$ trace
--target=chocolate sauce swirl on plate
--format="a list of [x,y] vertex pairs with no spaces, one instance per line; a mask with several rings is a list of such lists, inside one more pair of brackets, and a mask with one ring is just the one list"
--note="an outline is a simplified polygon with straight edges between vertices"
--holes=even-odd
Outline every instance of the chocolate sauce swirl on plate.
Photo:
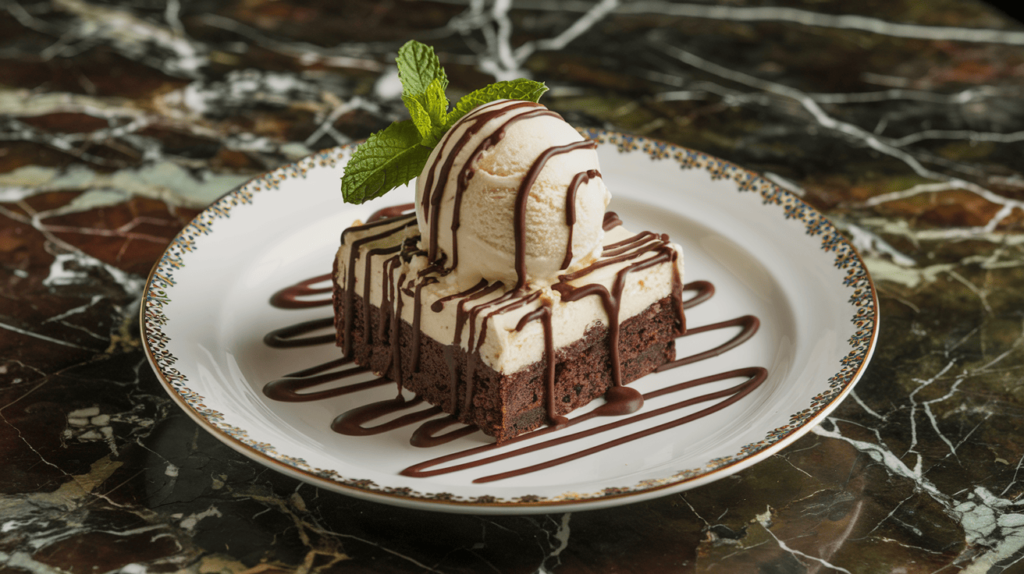
[[330,304],[330,298],[306,299],[310,296],[332,293],[332,286],[315,288],[311,286],[322,283],[333,281],[331,273],[317,276],[280,290],[271,297],[270,303],[273,307],[285,309],[294,309],[316,307]]
[[[654,427],[626,434],[617,432],[601,445],[506,472],[479,477],[472,482],[481,483],[507,479],[549,468],[686,424],[719,411],[737,402],[760,386],[768,375],[762,367],[747,367],[683,382],[640,395],[639,401],[648,400],[708,384],[731,379],[745,379],[738,384],[726,389],[701,395],[628,417],[624,416],[638,411],[640,406],[623,408],[622,399],[614,396],[617,388],[641,394],[630,387],[612,387],[602,404],[588,412],[570,418],[558,417],[553,425],[520,435],[500,445],[487,444],[425,461],[402,470],[403,476],[428,477],[470,469],[532,453],[589,437],[618,430],[650,418],[696,405],[710,403],[708,407]],[[396,398],[363,405],[340,414],[330,426],[337,432],[350,436],[365,436],[382,433],[422,422],[412,433],[409,443],[422,448],[436,447],[477,432],[475,427],[463,424],[450,414],[437,418],[443,411],[437,406],[418,410],[377,425],[371,422],[423,405],[421,398],[406,399],[400,393]],[[358,367],[336,370],[352,363],[350,359],[342,358],[273,380],[264,387],[264,393],[271,399],[287,402],[304,402],[331,398],[394,383],[384,377],[308,392],[304,390],[368,373],[369,369]],[[760,325],[757,317],[747,316],[689,329],[682,337],[689,337],[712,331],[740,327],[739,332],[731,339],[713,349],[667,363],[656,370],[662,372],[725,353],[753,337]],[[568,429],[597,417],[617,417],[615,421],[571,434],[565,434],[518,449],[511,448],[514,444]],[[457,329],[466,323],[469,314],[463,304],[501,285],[478,285],[443,301],[442,305],[458,300],[460,311]],[[690,309],[709,300],[714,294],[714,286],[706,281],[696,281],[686,285],[682,290],[697,293],[682,303]],[[532,321],[550,319],[550,308],[543,305],[522,317],[516,328],[521,328]],[[458,461],[490,452],[494,454],[462,463]],[[524,306],[523,298],[512,302]],[[458,428],[441,433],[453,425]],[[636,401],[631,395],[625,400]],[[508,304],[511,297],[501,302]]]

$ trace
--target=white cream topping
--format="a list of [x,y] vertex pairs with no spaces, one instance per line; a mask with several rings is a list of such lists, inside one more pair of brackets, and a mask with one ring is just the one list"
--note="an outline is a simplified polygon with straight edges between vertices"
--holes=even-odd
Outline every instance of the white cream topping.
[[[516,198],[522,181],[540,156],[553,147],[585,141],[571,125],[540,105],[514,100],[500,100],[480,106],[459,120],[433,150],[416,185],[416,208],[424,245],[428,244],[431,231],[421,205],[425,194],[439,188],[441,195],[430,219],[437,218],[438,249],[448,255],[449,264],[455,252],[452,229],[455,211],[459,209],[457,243],[460,284],[464,291],[483,278],[511,285],[516,282],[514,214]],[[574,177],[600,168],[596,149],[586,148],[549,157],[530,187],[525,212],[524,258],[527,277],[532,283],[546,282],[559,273],[571,237],[566,221],[567,195]],[[600,253],[603,217],[611,196],[601,177],[596,175],[576,188],[574,200],[575,221],[571,236],[572,264]],[[485,149],[471,162],[478,147],[498,131],[503,131],[502,137],[491,147]],[[459,178],[467,168],[470,175],[460,201],[456,201]],[[452,168],[446,175],[443,167],[450,161]],[[487,114],[500,114],[486,122]],[[431,189],[426,189],[428,180],[432,182]]]
[[[515,330],[520,318],[539,307],[542,300],[551,302],[553,343],[556,350],[583,338],[587,329],[598,323],[608,325],[609,321],[600,297],[593,294],[572,302],[562,302],[560,293],[548,286],[542,286],[539,299],[518,309],[499,314],[492,313],[503,305],[495,305],[480,313],[475,319],[473,347],[469,342],[470,321],[463,328],[459,345],[468,352],[472,352],[480,336],[485,317],[489,315],[484,343],[480,350],[482,361],[496,371],[507,375],[543,359],[545,349],[542,323],[533,320],[520,331]],[[620,323],[639,314],[656,302],[672,294],[674,265],[678,265],[679,281],[683,280],[683,251],[678,245],[668,244],[679,253],[674,262],[668,260],[645,269],[627,272],[621,297],[618,319]],[[453,344],[456,326],[456,311],[461,297],[446,301],[441,312],[434,312],[430,306],[437,300],[463,291],[454,272],[421,289],[420,331],[442,345]],[[396,246],[419,234],[418,226],[411,226],[360,246],[359,259],[354,266],[355,284],[354,293],[361,297],[364,293],[366,256],[369,250]],[[427,256],[417,255],[408,263],[400,261],[393,274],[391,291],[402,297],[402,319],[411,325],[414,316],[415,299],[394,286],[405,275],[404,288],[428,265]],[[409,218],[400,218],[393,224],[345,233],[345,242],[337,253],[337,282],[342,289],[346,288],[350,248],[357,240],[408,224]],[[651,251],[636,258],[599,268],[571,282],[574,287],[597,283],[612,291],[617,273],[626,267],[656,256],[658,251]],[[370,269],[370,303],[378,308],[382,305],[387,278],[384,272],[384,262],[394,254],[374,256]],[[605,246],[629,239],[633,234],[619,226],[605,233],[603,239]],[[465,304],[466,311],[500,297],[506,291],[504,287],[490,294]],[[564,273],[574,272],[593,262],[589,260],[579,262]]]

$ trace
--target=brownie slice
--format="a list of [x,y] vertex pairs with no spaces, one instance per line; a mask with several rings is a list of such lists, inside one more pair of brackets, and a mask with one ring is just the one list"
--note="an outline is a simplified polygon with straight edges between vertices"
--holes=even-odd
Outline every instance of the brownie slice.
[[[547,423],[545,358],[513,373],[501,374],[476,357],[471,388],[467,378],[470,356],[461,346],[442,344],[423,334],[419,335],[419,355],[413,370],[413,327],[403,319],[398,321],[398,365],[393,350],[390,316],[373,304],[367,317],[361,294],[354,293],[352,336],[352,349],[355,363],[393,380],[468,425],[475,425],[501,443]],[[595,320],[587,329],[584,337],[555,351],[555,415],[564,415],[602,395],[613,385],[607,326]],[[670,296],[654,303],[641,313],[626,320],[620,325],[619,343],[623,384],[632,382],[675,358],[676,315]],[[333,294],[338,346],[343,346],[345,334],[344,291],[335,280]],[[369,345],[363,337],[367,320],[374,335]],[[464,409],[466,392],[472,388],[471,408]],[[449,357],[453,363],[457,378],[453,377]],[[380,323],[382,316],[386,321],[382,331]],[[453,402],[453,378],[456,386]]]

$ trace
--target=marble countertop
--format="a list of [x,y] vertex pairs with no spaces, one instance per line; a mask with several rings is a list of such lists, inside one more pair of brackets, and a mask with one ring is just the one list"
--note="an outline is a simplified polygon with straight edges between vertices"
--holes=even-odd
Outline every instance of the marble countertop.
[[[1024,569],[1024,87],[1024,27],[978,1],[736,1],[725,3],[646,1],[348,1],[331,10],[316,2],[8,0],[0,6],[0,565],[5,572],[496,572],[903,572],[1009,572]],[[409,37],[435,45],[458,94],[495,80],[529,76],[549,84],[545,103],[573,122],[662,139],[716,155],[763,174],[828,215],[860,249],[877,286],[883,320],[877,352],[858,387],[825,422],[784,450],[752,468],[695,490],[607,510],[536,516],[444,515],[385,506],[323,491],[273,472],[241,456],[198,427],[164,392],[140,348],[138,314],[144,278],[172,237],[211,200],[256,175],[324,148],[352,142],[405,117],[393,57]]]

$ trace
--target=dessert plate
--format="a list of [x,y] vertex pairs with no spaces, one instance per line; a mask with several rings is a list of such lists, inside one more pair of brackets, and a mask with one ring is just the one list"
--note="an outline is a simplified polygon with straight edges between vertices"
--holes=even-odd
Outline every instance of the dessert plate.
[[[738,334],[739,327],[700,332],[699,327],[750,315],[760,318],[760,330],[745,343],[711,358],[643,378],[632,385],[643,393],[737,369],[762,366],[769,374],[760,386],[718,411],[666,430],[552,467],[506,479],[480,483],[477,479],[550,461],[686,417],[716,404],[714,400],[689,405],[680,411],[626,424],[581,440],[458,471],[418,479],[400,474],[403,469],[435,458],[487,444],[491,440],[478,432],[430,449],[410,445],[414,424],[370,436],[344,436],[331,430],[333,418],[360,405],[396,398],[396,387],[391,383],[321,400],[293,404],[271,400],[261,391],[267,382],[341,357],[334,344],[271,349],[262,341],[269,332],[331,315],[330,306],[272,307],[270,298],[284,288],[329,273],[341,230],[383,208],[412,201],[413,191],[403,187],[361,207],[344,204],[338,182],[353,147],[334,148],[278,169],[229,192],[196,217],[171,243],[149,276],[140,315],[147,357],[172,398],[207,431],[254,461],[322,488],[379,502],[436,511],[476,513],[534,513],[593,509],[640,501],[707,484],[759,462],[808,432],[850,392],[872,355],[878,331],[877,296],[861,258],[830,222],[799,198],[751,172],[705,154],[650,139],[590,129],[584,134],[597,141],[603,176],[614,197],[610,209],[619,213],[627,229],[666,232],[684,248],[687,284],[706,280],[716,287],[712,299],[686,312],[691,334],[677,341],[678,357],[715,349]],[[736,387],[742,377],[717,381],[648,400],[642,412]],[[580,425],[499,449],[498,453],[614,422],[615,418],[597,417]],[[316,302],[330,295],[312,294],[300,299]],[[330,326],[312,335],[330,335]]]

